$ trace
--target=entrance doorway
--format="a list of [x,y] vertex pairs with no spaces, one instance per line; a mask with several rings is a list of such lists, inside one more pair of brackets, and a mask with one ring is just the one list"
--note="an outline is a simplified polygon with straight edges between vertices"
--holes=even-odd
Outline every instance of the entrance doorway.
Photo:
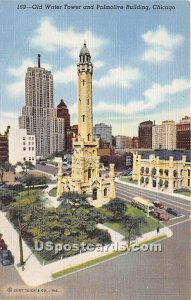
[[95,187],[93,190],[93,200],[97,200],[97,189]]

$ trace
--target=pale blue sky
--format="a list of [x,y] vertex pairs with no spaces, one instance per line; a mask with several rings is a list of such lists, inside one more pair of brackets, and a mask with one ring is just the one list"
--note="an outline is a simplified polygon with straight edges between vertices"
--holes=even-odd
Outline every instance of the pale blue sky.
[[[189,3],[184,1],[163,1],[147,2],[143,1],[137,2],[129,1],[128,4],[133,5],[138,4],[149,5],[150,10],[86,10],[82,8],[78,10],[46,10],[43,5],[47,2],[41,1],[43,9],[34,10],[30,9],[21,10],[17,9],[17,2],[8,2],[2,1],[0,5],[0,34],[1,38],[0,49],[0,114],[1,122],[0,130],[4,131],[7,125],[17,126],[17,118],[24,104],[24,79],[27,66],[34,66],[37,62],[37,54],[41,53],[43,66],[52,71],[54,78],[54,100],[55,106],[62,97],[70,109],[72,117],[72,123],[76,123],[76,102],[77,96],[76,73],[76,64],[78,60],[78,55],[85,38],[94,63],[93,86],[94,123],[104,122],[112,125],[114,134],[137,135],[137,129],[139,122],[149,119],[154,120],[158,123],[167,118],[177,121],[184,115],[190,113],[189,90]],[[67,1],[69,5],[94,5],[104,3],[97,1],[83,1],[73,2]],[[153,10],[153,3],[169,6],[175,5],[175,10]],[[128,2],[116,1],[117,5],[124,5]],[[105,1],[108,6],[116,3]],[[56,1],[51,3],[63,5],[63,3]],[[28,6],[34,2],[27,1]]]

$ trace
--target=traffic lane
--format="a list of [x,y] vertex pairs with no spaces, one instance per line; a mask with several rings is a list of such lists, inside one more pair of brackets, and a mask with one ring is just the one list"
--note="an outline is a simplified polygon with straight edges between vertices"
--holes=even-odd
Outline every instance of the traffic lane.
[[[167,196],[169,200],[180,201],[181,201],[181,203],[186,205],[191,206],[191,200],[187,200],[179,197],[176,197],[171,194],[163,194],[159,193],[156,191],[155,190],[151,191],[150,191],[146,189],[137,187],[136,185],[134,186],[132,186],[128,185],[129,190],[136,190],[141,192],[139,193],[147,193],[145,194],[151,193],[158,196],[159,197],[161,197],[161,199],[165,197],[166,196]],[[122,184],[124,183],[116,182],[116,185],[122,185],[127,187],[127,185]]]
[[[173,197],[173,198],[168,195],[164,194],[165,195],[162,195],[156,192],[152,192],[144,189],[139,189],[139,193],[142,194],[147,195],[151,195],[151,194],[159,199],[161,199],[161,202],[166,196],[169,202],[179,204],[179,203],[183,206],[189,208],[191,208],[191,202],[189,200],[185,203],[182,198]],[[129,191],[135,191],[135,189],[131,188],[130,189],[128,188]],[[137,188],[136,191],[138,192]]]
[[143,193],[136,189],[134,190],[129,190],[128,186],[121,185],[117,185],[116,188],[117,191],[120,191],[131,196],[132,198],[136,196],[140,196],[144,198],[146,198],[151,201],[156,201],[156,200],[166,204],[171,207],[175,208],[178,210],[183,210],[184,214],[187,213],[187,214],[191,212],[190,207],[190,205],[186,206],[179,202],[170,200],[167,197],[168,197],[167,194],[165,198],[161,199],[161,197],[158,197],[158,195],[151,193]]
[[[181,217],[177,217],[170,214],[167,215],[171,218],[167,221],[161,222],[160,220],[160,222],[165,224],[166,225],[170,225],[177,222],[177,219],[185,220],[189,218],[189,216],[188,215],[183,213],[182,211],[181,214],[182,212],[182,216]],[[116,196],[125,201],[129,204],[131,204],[131,201],[133,197],[131,196],[133,195],[127,195],[127,193],[124,194],[123,192],[116,190]],[[157,218],[154,219],[158,220]],[[151,217],[153,217],[152,214]]]
[[[145,198],[143,199],[147,199],[151,201],[157,201],[155,200],[161,201],[161,200],[155,197],[153,199],[152,195],[148,196],[149,195],[145,196],[141,195],[138,193],[134,192],[130,192],[127,190],[122,189],[118,188],[116,188],[116,192],[117,196],[119,193],[124,197],[128,197],[128,201],[132,200],[135,196],[141,196]],[[167,202],[169,201],[163,200],[163,202],[161,203],[165,204],[165,207],[169,207],[175,208],[181,212],[182,214],[186,214],[189,215],[190,211],[190,210],[179,205],[174,204]]]
[[37,164],[35,168],[37,170],[48,173],[54,175],[56,175],[58,171],[58,168],[54,166],[49,165],[45,165]]
[[146,300],[150,299],[161,300],[190,300],[190,262],[189,241],[188,237],[190,229],[188,222],[187,222],[173,228],[174,234],[171,238],[161,241],[162,252],[139,252],[129,253],[122,256],[119,256],[114,259],[70,275],[59,279],[47,286],[57,287],[58,290],[63,289],[63,296],[58,299],[66,300],[70,299],[75,300],[93,299],[91,300]]
[[[4,295],[3,299],[10,299],[10,294],[13,298],[14,295],[13,294],[11,295],[9,291],[8,293],[8,288],[17,289],[19,286],[19,288],[23,288],[26,287],[25,283],[23,282],[16,269],[16,266],[12,265],[6,266],[2,266],[0,263],[0,297],[2,293],[3,297]],[[1,300],[1,296],[0,298]]]

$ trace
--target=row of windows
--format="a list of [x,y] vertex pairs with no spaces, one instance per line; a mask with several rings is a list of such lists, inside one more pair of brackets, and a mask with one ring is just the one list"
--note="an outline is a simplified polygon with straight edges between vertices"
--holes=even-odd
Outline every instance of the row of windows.
[[[32,151],[30,150],[34,151],[34,147],[30,147],[29,146],[28,151]],[[26,151],[26,147],[23,147],[23,151]]]

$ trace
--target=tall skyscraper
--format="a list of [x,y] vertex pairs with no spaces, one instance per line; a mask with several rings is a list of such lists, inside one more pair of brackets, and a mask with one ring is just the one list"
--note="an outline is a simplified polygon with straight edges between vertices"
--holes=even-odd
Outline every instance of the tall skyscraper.
[[153,122],[149,120],[150,121],[146,121],[139,124],[138,136],[139,138],[139,148],[144,148],[151,149],[152,147],[152,130]]
[[36,151],[37,155],[42,155],[44,156],[52,154],[54,152],[58,152],[64,149],[64,118],[57,118],[57,111],[54,107],[54,93],[53,76],[50,71],[48,71],[44,68],[41,67],[40,60],[40,56],[38,53],[38,67],[28,67],[26,74],[25,81],[25,105],[22,110],[22,116],[19,117],[19,128],[27,129],[27,134],[35,134],[36,142]]

